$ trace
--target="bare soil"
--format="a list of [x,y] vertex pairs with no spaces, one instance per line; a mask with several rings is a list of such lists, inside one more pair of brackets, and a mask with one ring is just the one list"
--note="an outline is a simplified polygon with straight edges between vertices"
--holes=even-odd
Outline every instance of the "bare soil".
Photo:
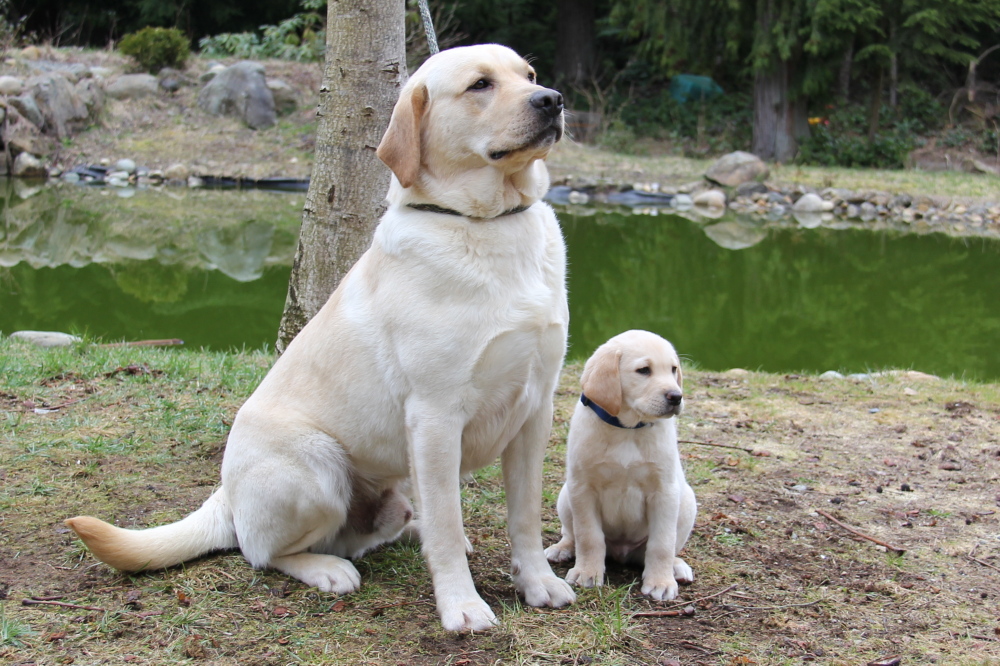
[[[511,588],[500,473],[488,467],[464,491],[466,530],[477,551],[469,559],[479,591],[502,619],[498,629],[481,635],[451,635],[439,629],[428,575],[415,545],[387,546],[357,563],[365,584],[359,592],[342,598],[318,592],[273,571],[253,571],[237,553],[220,553],[165,571],[126,576],[94,561],[60,521],[85,512],[128,526],[151,526],[177,519],[200,504],[216,484],[226,430],[235,411],[272,360],[265,354],[233,356],[176,351],[83,348],[77,352],[41,352],[5,341],[0,343],[5,379],[0,385],[0,599],[0,623],[32,632],[10,640],[0,635],[0,655],[7,663],[418,664],[861,664],[899,654],[903,664],[990,664],[1000,662],[1000,489],[1000,387],[933,378],[917,373],[892,373],[859,382],[731,371],[686,373],[687,410],[679,419],[685,468],[699,500],[699,520],[684,554],[697,576],[674,603],[653,603],[638,594],[639,570],[610,565],[607,587],[581,591],[577,604],[561,610],[523,608]],[[559,527],[553,504],[562,479],[567,421],[578,395],[579,366],[569,366],[563,376],[546,472],[544,518],[546,546],[556,540]],[[834,520],[874,540],[860,538]]]

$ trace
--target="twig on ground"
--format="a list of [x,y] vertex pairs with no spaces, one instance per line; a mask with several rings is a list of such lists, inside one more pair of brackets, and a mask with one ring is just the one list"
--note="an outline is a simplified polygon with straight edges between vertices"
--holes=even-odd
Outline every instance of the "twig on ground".
[[75,609],[104,612],[108,612],[106,609],[98,607],[81,605],[51,600],[27,599],[23,599],[21,604],[26,606],[39,605],[50,605]]
[[740,610],[772,610],[796,607],[806,607],[815,605],[824,601],[824,599],[820,599],[811,602],[779,605],[754,607],[748,606],[733,606]]
[[386,609],[405,606],[429,603],[427,599],[417,599],[419,600],[401,602],[375,607],[372,612],[372,617],[378,617],[382,615]]
[[971,561],[994,570],[1000,572],[1000,568],[971,556],[972,555],[967,555],[967,559]]
[[867,540],[884,547],[888,550],[902,556],[906,551],[863,533],[847,525],[835,518],[827,512],[822,510],[817,510],[817,513],[823,516],[843,529],[859,537]]
[[693,440],[678,440],[678,443],[692,444],[706,446],[730,449],[742,451],[752,455],[754,454],[753,449],[733,445],[729,445]]
[[55,595],[51,596],[34,596],[30,597],[31,600],[38,601],[57,601],[65,598],[65,595]]
[[716,593],[690,601],[686,601],[675,604],[663,610],[633,613],[631,617],[672,617],[677,615],[676,609],[690,605],[694,605],[703,601],[720,596],[738,587],[734,584]]
[[129,341],[110,343],[104,343],[97,346],[104,347],[120,347],[127,346],[131,347],[136,346],[168,346],[183,345],[184,341],[180,339],[155,339],[151,340]]

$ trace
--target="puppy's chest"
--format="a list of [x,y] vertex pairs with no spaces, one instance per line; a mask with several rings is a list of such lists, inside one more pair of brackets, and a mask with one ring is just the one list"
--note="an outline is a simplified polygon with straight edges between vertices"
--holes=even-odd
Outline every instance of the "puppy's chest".
[[652,457],[641,447],[632,442],[627,442],[608,448],[603,455],[593,461],[589,474],[593,476],[595,486],[603,489],[605,493],[617,493],[636,488],[646,493],[659,491],[668,477],[669,471],[661,460]]

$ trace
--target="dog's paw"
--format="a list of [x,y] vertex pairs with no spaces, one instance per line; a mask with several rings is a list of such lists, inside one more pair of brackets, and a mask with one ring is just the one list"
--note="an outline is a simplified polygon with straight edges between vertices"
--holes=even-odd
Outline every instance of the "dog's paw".
[[569,542],[564,539],[557,543],[545,549],[545,555],[548,561],[552,563],[562,563],[571,560],[575,557],[575,549],[573,543]]
[[566,582],[572,585],[585,588],[589,588],[603,585],[604,575],[604,571],[603,567],[589,569],[578,566],[569,570],[566,577]]
[[497,624],[496,616],[486,603],[478,598],[453,603],[439,602],[438,608],[443,628],[447,631],[466,633],[467,632],[479,632],[489,630]]
[[329,592],[341,595],[352,593],[359,589],[361,582],[360,574],[350,561],[332,555],[309,553],[300,553],[293,555],[277,558],[271,562],[271,566],[303,582],[324,592]]
[[568,583],[551,573],[536,578],[530,581],[515,580],[515,586],[524,598],[525,602],[528,606],[559,608],[573,603],[577,599],[575,594]]
[[675,599],[678,593],[678,584],[672,575],[644,575],[641,593],[657,601],[669,601]]
[[679,583],[686,584],[690,583],[694,581],[694,576],[693,571],[689,565],[681,558],[674,558],[673,572],[675,580]]

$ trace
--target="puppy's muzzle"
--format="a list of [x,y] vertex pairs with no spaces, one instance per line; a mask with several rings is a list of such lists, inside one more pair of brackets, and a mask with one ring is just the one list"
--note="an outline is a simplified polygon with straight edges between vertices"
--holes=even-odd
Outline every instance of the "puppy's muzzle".
[[679,406],[683,400],[683,396],[681,392],[677,391],[668,391],[665,395],[666,403],[667,401],[668,406],[675,408]]

